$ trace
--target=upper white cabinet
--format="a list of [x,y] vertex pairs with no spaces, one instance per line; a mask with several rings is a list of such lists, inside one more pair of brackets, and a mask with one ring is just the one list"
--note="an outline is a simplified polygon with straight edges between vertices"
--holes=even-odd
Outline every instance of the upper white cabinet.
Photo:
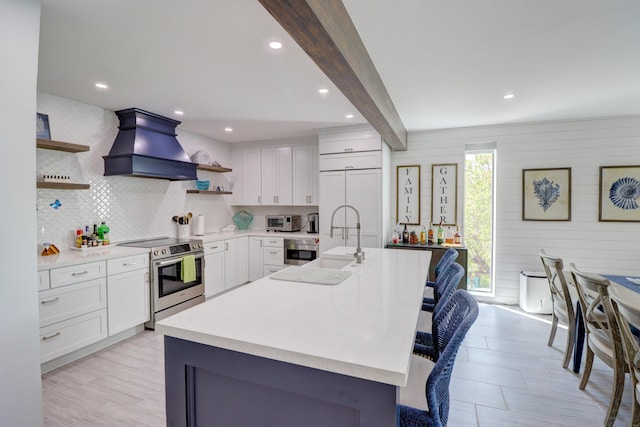
[[253,205],[258,205],[262,204],[261,163],[261,149],[251,149],[242,151],[241,155],[242,161],[242,174],[241,178],[242,188],[242,193],[238,204]]
[[318,154],[317,143],[310,141],[293,141],[288,144],[269,142],[256,146],[234,148],[233,159],[240,167],[236,168],[237,178],[241,192],[234,191],[234,204],[252,206],[258,205],[267,206],[318,206]]
[[318,205],[318,150],[316,145],[306,145],[302,146],[293,146],[293,205]]
[[261,205],[292,205],[292,148],[288,146],[286,147],[266,148],[261,150],[261,164],[262,192]]
[[[383,247],[388,220],[389,192],[389,149],[376,132],[367,127],[354,127],[341,130],[331,130],[320,134],[319,147],[319,213],[321,218],[320,225],[320,251],[324,252],[336,246],[357,246],[356,216],[352,209],[335,210],[342,205],[351,205],[359,211],[361,230],[360,235],[361,247]],[[333,225],[337,227],[352,227],[352,229],[334,229],[334,236],[330,238],[330,228],[332,216],[334,212]]]

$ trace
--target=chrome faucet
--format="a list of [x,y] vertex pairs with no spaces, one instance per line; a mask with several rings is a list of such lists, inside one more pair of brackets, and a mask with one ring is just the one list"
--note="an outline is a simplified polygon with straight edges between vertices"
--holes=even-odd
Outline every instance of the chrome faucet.
[[[358,210],[354,207],[350,205],[345,204],[337,207],[332,214],[331,218],[330,227],[330,237],[333,238],[333,233],[334,229],[338,229],[347,230],[356,228],[357,232],[357,245],[356,252],[353,254],[356,260],[356,263],[362,263],[362,260],[364,260],[364,253],[361,247],[361,232],[360,215]],[[342,208],[350,208],[355,212],[356,216],[356,227],[349,227],[345,226],[341,227],[337,226],[334,226],[334,220],[336,212]]]

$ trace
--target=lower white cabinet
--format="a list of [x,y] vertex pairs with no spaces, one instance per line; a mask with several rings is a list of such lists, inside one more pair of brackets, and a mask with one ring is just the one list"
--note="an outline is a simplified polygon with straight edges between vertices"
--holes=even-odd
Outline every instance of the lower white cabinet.
[[250,261],[249,276],[249,280],[254,281],[274,272],[284,268],[284,238],[258,237],[250,237],[250,252],[249,257]]
[[248,237],[239,237],[241,238],[229,239],[224,241],[225,246],[224,261],[225,289],[229,289],[244,283],[248,281]]
[[110,336],[144,323],[150,319],[150,290],[148,260],[148,254],[136,256],[112,259],[107,261],[107,286],[108,328]]
[[[40,342],[40,359],[43,363],[101,340],[108,336],[107,316],[107,290],[106,265],[105,261],[98,261],[50,270],[49,274],[50,288],[39,292]],[[39,275],[41,279],[46,281],[46,275],[43,270]]]
[[209,298],[224,291],[225,289],[225,242],[223,241],[214,242],[205,244],[204,253],[204,260],[205,264],[204,269],[205,297]]
[[101,309],[47,326],[40,328],[40,362],[43,363],[64,355],[101,340],[107,338],[107,309]]
[[205,291],[205,297],[209,298],[224,291],[245,283],[249,280],[249,267],[248,263],[249,251],[249,242],[248,237],[240,237],[209,243],[205,243],[205,267],[204,271]]

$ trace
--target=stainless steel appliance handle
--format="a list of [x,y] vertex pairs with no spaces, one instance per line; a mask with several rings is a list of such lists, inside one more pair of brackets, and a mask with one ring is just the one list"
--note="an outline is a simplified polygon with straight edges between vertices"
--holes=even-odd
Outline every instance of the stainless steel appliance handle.
[[[172,258],[168,260],[158,261],[155,262],[155,265],[161,267],[176,264],[180,262],[181,262],[183,257],[179,256],[178,258]],[[195,255],[196,260],[204,257],[204,253],[199,253],[201,254]]]

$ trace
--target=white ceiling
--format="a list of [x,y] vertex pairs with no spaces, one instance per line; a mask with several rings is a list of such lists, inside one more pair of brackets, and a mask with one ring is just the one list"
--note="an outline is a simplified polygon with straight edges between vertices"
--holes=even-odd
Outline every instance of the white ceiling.
[[[181,129],[227,142],[273,139],[317,134],[317,129],[364,122],[363,118],[256,0],[211,1],[199,0],[42,0],[42,8],[38,90],[113,110],[136,107],[182,121]],[[640,1],[634,0],[393,0],[343,0],[380,74],[408,132],[454,127],[632,114],[640,114]],[[278,39],[285,45],[279,52],[268,49],[267,42]],[[97,80],[109,83],[109,90],[96,90],[93,85]],[[319,87],[328,87],[331,92],[323,97],[316,92]],[[502,99],[505,92],[516,94],[512,100]],[[184,116],[175,116],[174,109],[184,110]],[[355,113],[355,119],[345,119],[347,112]],[[235,129],[231,134],[224,131],[226,125]]]

